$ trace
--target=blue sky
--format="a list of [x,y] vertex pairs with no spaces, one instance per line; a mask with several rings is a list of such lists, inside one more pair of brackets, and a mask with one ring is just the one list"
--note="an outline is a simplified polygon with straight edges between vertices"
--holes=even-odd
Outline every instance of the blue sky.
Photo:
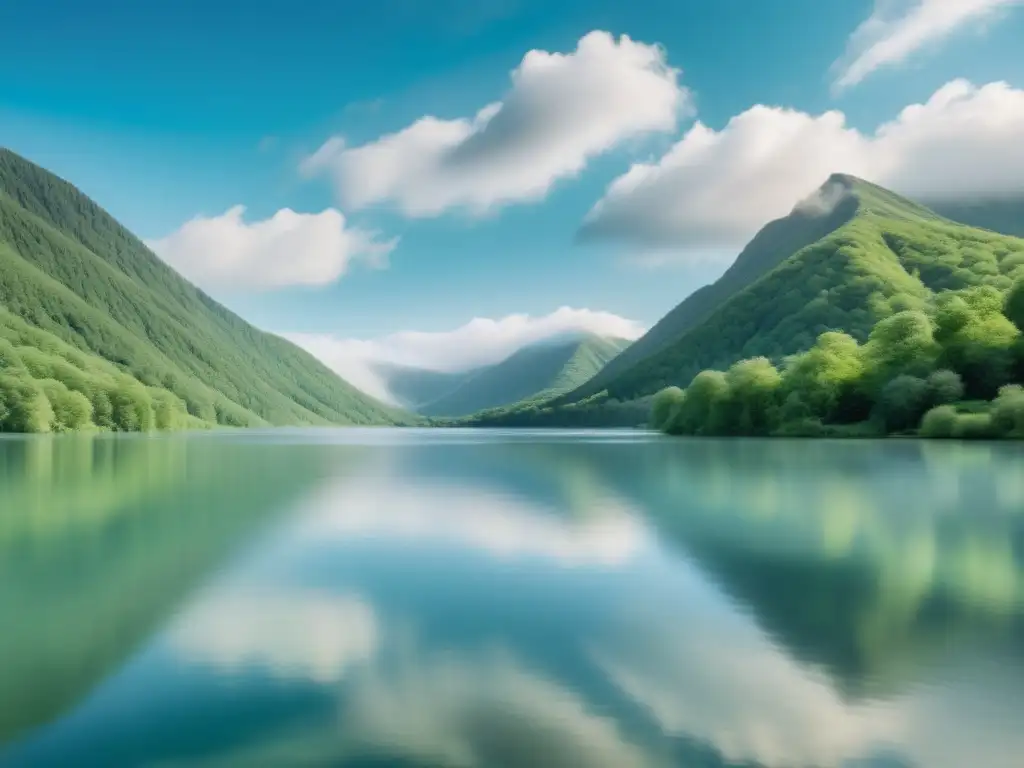
[[[1024,87],[1024,12],[1014,0],[972,0],[980,10],[965,14],[961,0],[841,0],[722,0],[712,3],[695,0],[406,0],[146,3],[129,0],[32,0],[0,6],[4,43],[0,51],[0,142],[72,181],[144,239],[165,239],[194,216],[219,217],[240,204],[246,224],[267,220],[284,207],[310,214],[333,208],[343,214],[346,234],[331,247],[353,250],[375,231],[376,258],[349,258],[340,277],[311,263],[305,285],[288,285],[286,276],[258,290],[230,278],[204,288],[261,327],[284,332],[368,338],[408,331],[448,331],[476,317],[544,316],[562,306],[605,311],[649,326],[691,291],[720,273],[745,239],[779,209],[757,205],[727,221],[697,215],[706,199],[658,212],[665,196],[692,194],[701,179],[676,177],[648,185],[645,194],[608,200],[609,236],[577,241],[582,221],[614,181],[638,161],[655,166],[698,120],[715,133],[756,105],[783,108],[813,118],[834,109],[844,113],[846,135],[810,122],[808,144],[820,143],[821,160],[781,188],[766,187],[784,214],[833,158],[912,191],[958,192],[895,159],[921,156],[934,139],[908,128],[906,141],[874,142],[870,153],[854,146],[910,104],[925,103],[945,85],[962,77],[977,87],[1004,80],[1009,90],[952,93],[964,110],[994,102],[1005,119],[990,130],[1001,137],[1016,118],[1016,89]],[[357,179],[300,172],[301,162],[335,135],[349,148],[370,144],[431,114],[443,120],[470,119],[484,106],[507,99],[511,74],[531,49],[570,54],[593,29],[661,48],[664,68],[675,69],[676,103],[655,105],[646,125],[619,126],[619,138],[586,155],[581,168],[551,180],[544,193],[472,211],[456,203],[426,216],[402,212],[403,189],[431,198],[435,176],[396,180],[391,194],[367,205]],[[722,141],[707,167],[735,167],[730,141]],[[784,132],[784,116],[766,128],[750,114],[748,137]],[[980,179],[963,192],[1002,191],[1009,181]],[[246,234],[246,248],[258,250],[268,228]],[[530,126],[524,140],[545,142],[547,134]],[[378,246],[395,238],[398,243],[383,261]],[[252,270],[279,254],[263,249]],[[675,123],[666,128],[663,108],[675,111]],[[850,81],[851,63],[867,68]]]

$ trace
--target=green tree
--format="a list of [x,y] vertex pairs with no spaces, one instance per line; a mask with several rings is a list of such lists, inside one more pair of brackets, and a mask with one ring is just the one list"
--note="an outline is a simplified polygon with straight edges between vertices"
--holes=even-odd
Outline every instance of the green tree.
[[729,389],[728,398],[716,407],[718,428],[727,433],[747,435],[766,435],[778,424],[778,409],[783,379],[780,373],[767,358],[759,357],[735,363],[728,371],[725,378]]
[[800,396],[800,401],[809,411],[808,415],[825,420],[831,418],[837,411],[842,403],[858,387],[865,372],[862,350],[855,339],[845,333],[827,332],[819,336],[815,345],[806,352],[788,359],[784,370],[784,388],[788,393],[797,392]]
[[1024,438],[1024,387],[1017,385],[1010,385],[1002,387],[992,406],[991,417],[993,428],[1002,436],[1018,438]]
[[919,431],[921,436],[934,439],[951,438],[955,435],[958,419],[958,415],[954,407],[947,405],[942,405],[931,409],[923,417]]
[[715,433],[715,426],[714,422],[719,406],[728,401],[729,387],[725,372],[709,370],[700,372],[693,380],[687,389],[685,397],[680,404],[673,419],[668,424],[667,431],[674,434],[698,435]]
[[931,406],[937,406],[955,403],[963,399],[965,390],[961,377],[956,372],[948,370],[940,370],[932,373],[927,380],[929,395],[928,399]]
[[187,425],[188,415],[184,402],[169,391],[161,389],[156,389],[151,392],[152,409],[155,429],[164,430],[182,429]]
[[680,387],[668,387],[658,392],[652,399],[650,423],[653,428],[660,430],[666,428],[685,398],[685,393]]
[[935,339],[932,320],[924,313],[919,311],[903,311],[882,320],[873,328],[864,349],[867,376],[873,389],[879,389],[899,375],[926,376],[933,370],[941,350]]
[[908,375],[902,374],[886,384],[880,392],[877,404],[879,414],[888,431],[904,431],[916,427],[929,406],[930,390],[928,382],[923,379]]
[[144,432],[152,429],[154,425],[153,412],[148,394],[140,385],[124,384],[110,392],[110,400],[112,408],[112,420],[113,428],[118,431]]
[[50,404],[38,383],[26,374],[16,373],[0,373],[0,432],[46,432],[50,431],[54,416]]
[[1020,333],[1003,313],[1005,301],[1001,293],[991,286],[980,286],[970,289],[942,294],[936,298],[936,338],[942,347],[941,363],[961,374],[968,397],[988,399],[994,397],[1000,386],[1010,381],[1013,361],[1012,348]]
[[51,406],[53,413],[52,427],[54,431],[71,431],[84,429],[92,425],[92,407],[88,399],[79,392],[69,390],[62,382],[52,379],[47,379],[39,382]]
[[1013,323],[1018,330],[1024,333],[1024,279],[1019,279],[1012,287],[1006,296],[1003,308],[1004,315]]

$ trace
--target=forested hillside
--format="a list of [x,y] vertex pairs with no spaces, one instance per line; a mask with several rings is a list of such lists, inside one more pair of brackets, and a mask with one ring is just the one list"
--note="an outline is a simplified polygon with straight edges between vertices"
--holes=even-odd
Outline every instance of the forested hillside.
[[651,424],[671,434],[702,435],[881,436],[891,434],[914,434],[934,438],[1024,438],[1024,266],[1016,267],[1017,283],[1005,294],[991,284],[940,293],[922,309],[904,309],[876,323],[864,345],[846,333],[824,332],[808,351],[786,358],[780,368],[763,356],[734,363],[727,371],[704,370],[683,390],[677,387],[664,388],[653,400]]
[[428,416],[445,417],[463,416],[494,408],[519,407],[531,402],[544,401],[578,387],[593,376],[628,344],[626,340],[585,335],[581,337],[562,340],[552,340],[525,347],[498,364],[477,370],[447,393],[421,406],[419,412]]
[[986,285],[1005,293],[1024,267],[1024,240],[952,223],[925,208],[878,187],[851,177],[835,176],[828,183],[842,183],[846,191],[844,200],[856,201],[856,214],[839,228],[790,256],[769,272],[723,302],[699,324],[672,343],[610,380],[605,388],[612,398],[627,400],[652,394],[669,385],[685,386],[700,370],[726,368],[741,359],[763,356],[779,364],[786,356],[808,349],[825,331],[843,331],[859,342],[864,342],[877,322],[901,310],[925,308],[938,292]]
[[[771,222],[762,228],[717,281],[692,293],[660,320],[642,337],[632,344],[582,387],[572,392],[566,401],[577,401],[601,391],[618,376],[647,357],[654,354],[678,339],[701,322],[728,298],[748,286],[802,248],[815,242],[849,221],[858,212],[856,198],[843,194],[847,185],[843,177],[835,177],[812,197],[796,206],[789,216]],[[838,196],[838,202],[831,206],[824,204]]]
[[42,431],[90,427],[130,430],[218,424],[241,426],[300,424],[400,424],[406,417],[398,410],[386,408],[338,378],[309,354],[282,339],[256,329],[197,289],[164,264],[138,239],[73,186],[7,150],[0,150],[0,431]]

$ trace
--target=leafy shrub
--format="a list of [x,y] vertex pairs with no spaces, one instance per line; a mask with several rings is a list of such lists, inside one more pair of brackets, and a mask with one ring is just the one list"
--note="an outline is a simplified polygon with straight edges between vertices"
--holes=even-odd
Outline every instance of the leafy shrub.
[[928,411],[923,417],[919,431],[921,436],[929,438],[950,438],[954,437],[959,416],[955,408],[950,405],[940,405]]
[[914,376],[903,374],[895,378],[883,387],[878,398],[877,407],[880,416],[888,431],[904,431],[917,426],[930,403],[930,388],[928,382]]
[[990,416],[993,427],[998,434],[1008,437],[1024,438],[1024,387],[1017,385],[1009,385],[1002,388],[998,396],[993,403]]
[[678,387],[668,387],[658,392],[652,400],[650,422],[651,426],[655,429],[662,429],[666,427],[685,397],[684,391]]
[[70,390],[61,382],[53,379],[45,379],[39,383],[49,402],[53,412],[53,420],[51,424],[53,431],[72,431],[84,429],[92,426],[92,407],[89,401],[85,396],[78,392]]
[[961,377],[956,372],[948,370],[939,370],[931,374],[927,379],[928,395],[929,403],[934,406],[950,404],[960,401],[964,395],[964,387]]
[[49,432],[54,419],[54,414],[47,398],[38,382],[24,373],[0,373],[0,432],[23,432],[34,433]]
[[989,414],[959,414],[955,425],[953,436],[958,439],[990,439],[997,436]]

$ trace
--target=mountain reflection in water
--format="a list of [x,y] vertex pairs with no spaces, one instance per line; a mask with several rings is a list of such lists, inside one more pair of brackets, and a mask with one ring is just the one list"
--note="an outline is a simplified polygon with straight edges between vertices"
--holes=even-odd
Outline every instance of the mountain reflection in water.
[[685,766],[1018,766],[1024,735],[1024,451],[1013,445],[870,442],[673,440],[635,432],[287,430],[155,437],[0,438],[0,765]]

